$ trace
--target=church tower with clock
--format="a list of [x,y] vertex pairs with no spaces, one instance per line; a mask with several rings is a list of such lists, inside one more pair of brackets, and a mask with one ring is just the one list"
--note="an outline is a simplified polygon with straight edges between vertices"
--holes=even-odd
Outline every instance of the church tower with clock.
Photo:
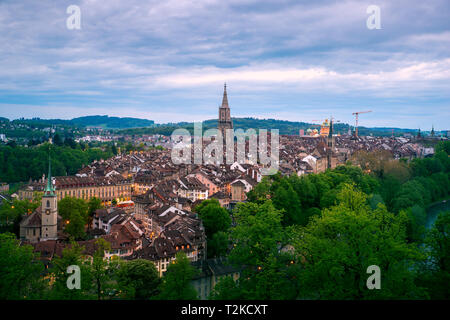
[[57,202],[57,198],[54,187],[52,183],[51,170],[51,166],[49,161],[49,170],[47,180],[47,182],[42,199],[41,210],[41,240],[57,240],[57,225],[58,219]]

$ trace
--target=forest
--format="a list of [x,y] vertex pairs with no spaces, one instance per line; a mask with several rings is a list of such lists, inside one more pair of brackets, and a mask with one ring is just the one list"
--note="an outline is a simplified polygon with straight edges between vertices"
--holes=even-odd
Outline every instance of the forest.
[[106,159],[114,155],[112,146],[108,146],[104,148],[92,148],[85,144],[78,144],[68,138],[63,141],[58,135],[55,135],[54,144],[45,143],[35,147],[28,147],[5,145],[0,145],[0,181],[9,183],[14,182],[25,182],[31,179],[35,180],[41,178],[44,173],[46,174],[48,170],[48,160],[50,155],[52,169],[52,175],[57,176],[73,175],[84,166],[95,160]]

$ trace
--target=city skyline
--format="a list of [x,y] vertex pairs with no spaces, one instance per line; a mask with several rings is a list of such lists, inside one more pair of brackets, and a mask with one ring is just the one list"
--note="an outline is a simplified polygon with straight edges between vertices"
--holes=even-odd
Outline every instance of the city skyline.
[[[233,117],[251,117],[310,122],[332,116],[344,123],[354,124],[352,112],[369,109],[374,112],[360,119],[360,126],[411,128],[446,130],[450,112],[450,51],[449,4],[443,0],[427,4],[416,1],[376,1],[381,11],[381,30],[369,30],[366,25],[368,4],[352,1],[339,2],[323,1],[313,4],[295,1],[272,2],[268,1],[200,1],[193,4],[177,1],[138,3],[116,3],[106,6],[96,1],[63,1],[56,6],[49,1],[16,3],[4,0],[0,5],[1,42],[8,44],[0,49],[0,114],[8,118],[32,117],[68,119],[88,115],[103,115],[151,119],[159,123],[216,119],[224,81],[227,85]],[[67,7],[73,4],[81,8],[81,30],[70,30],[66,27]]]

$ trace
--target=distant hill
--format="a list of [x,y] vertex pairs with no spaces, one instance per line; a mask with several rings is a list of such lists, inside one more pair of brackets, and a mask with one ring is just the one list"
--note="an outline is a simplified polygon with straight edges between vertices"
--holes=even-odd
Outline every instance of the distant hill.
[[[281,134],[298,134],[300,129],[304,128],[305,129],[309,128],[311,124],[300,122],[294,122],[281,120],[269,119],[241,118],[232,118],[234,128],[246,130],[250,128],[257,129],[279,129]],[[140,128],[120,130],[121,133],[130,134],[155,134],[170,135],[175,128],[183,128],[188,130],[193,134],[193,123],[185,122],[176,123],[158,124],[151,128]],[[212,128],[217,128],[217,119],[212,119],[210,120],[206,120],[202,122],[202,127],[204,131]]]
[[71,123],[84,126],[91,127],[102,127],[111,129],[132,128],[145,127],[149,127],[154,125],[154,121],[152,120],[143,119],[127,117],[122,118],[118,117],[110,117],[106,115],[103,116],[97,115],[93,116],[87,116],[75,118],[70,121]]
[[[232,118],[234,128],[246,130],[250,128],[259,129],[278,129],[280,134],[291,135],[298,135],[300,130],[302,129],[306,131],[309,128],[314,128],[312,123],[287,121],[283,120],[269,119],[243,118]],[[183,122],[178,123],[158,124],[150,128],[137,128],[121,130],[119,132],[127,134],[154,134],[171,135],[175,128],[184,128],[193,133],[193,123]],[[359,127],[359,131],[360,135],[390,136],[392,133],[392,129],[396,135],[407,133],[414,133],[418,130],[413,129],[387,128],[375,128]],[[335,133],[344,134],[348,133],[349,125],[344,123],[335,123],[333,126]],[[213,119],[203,121],[202,126],[204,131],[211,128],[217,128],[217,119]]]
[[[184,128],[188,130],[193,134],[193,122],[184,122],[160,124],[155,124],[153,120],[126,117],[124,118],[95,115],[75,118],[70,120],[52,119],[42,119],[38,118],[13,120],[12,122],[31,124],[36,127],[47,127],[51,125],[57,125],[77,127],[101,127],[105,129],[110,129],[125,134],[154,134],[171,135],[174,129],[179,128]],[[312,123],[290,121],[271,119],[259,119],[247,117],[248,118],[232,118],[235,129],[241,129],[246,130],[250,128],[257,129],[279,129],[279,134],[292,135],[298,135],[301,129],[306,130],[309,128],[314,128]],[[417,129],[408,129],[385,127],[378,127],[374,128],[364,127],[359,127],[359,135],[390,136],[393,129],[395,135],[401,135],[407,133],[415,134]],[[349,124],[341,123],[334,123],[334,133],[345,134],[349,132]],[[217,128],[217,119],[203,120],[203,131],[212,128]],[[3,121],[9,121],[5,117]]]
[[86,116],[75,118],[70,120],[52,119],[42,119],[38,118],[26,119],[23,118],[11,121],[17,123],[22,123],[32,125],[37,127],[41,127],[55,125],[73,126],[84,127],[101,127],[107,129],[121,129],[130,128],[149,127],[154,126],[154,121],[152,120],[143,119],[127,117],[122,118],[118,117],[110,117],[106,115],[103,116],[99,115],[92,116]]

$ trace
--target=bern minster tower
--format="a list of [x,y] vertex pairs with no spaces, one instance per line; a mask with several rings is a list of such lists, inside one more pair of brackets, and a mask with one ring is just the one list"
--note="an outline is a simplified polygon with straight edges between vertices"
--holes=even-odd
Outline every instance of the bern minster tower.
[[226,129],[231,129],[234,127],[233,126],[230,114],[230,109],[228,103],[227,93],[226,88],[226,82],[224,85],[224,90],[222,103],[221,107],[219,107],[218,130],[220,130],[222,134],[223,139],[225,139]]

